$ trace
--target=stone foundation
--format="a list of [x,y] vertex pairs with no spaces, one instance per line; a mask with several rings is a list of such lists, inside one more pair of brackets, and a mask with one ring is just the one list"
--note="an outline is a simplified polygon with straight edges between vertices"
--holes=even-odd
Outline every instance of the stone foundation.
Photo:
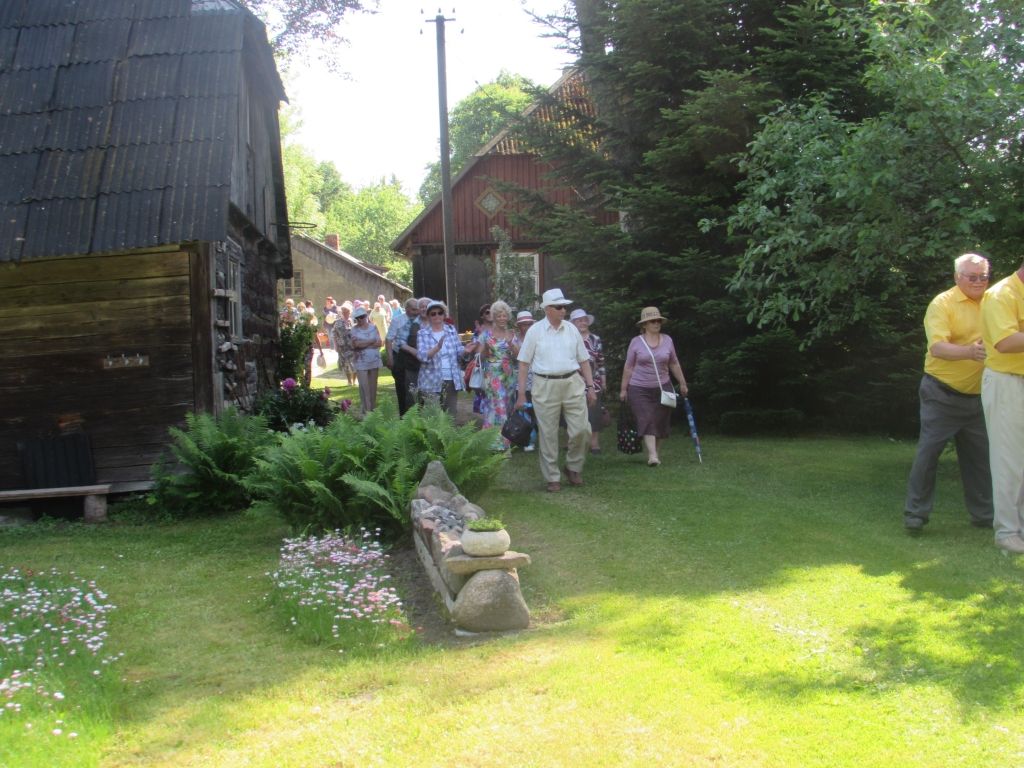
[[458,630],[470,632],[487,632],[523,629],[529,626],[529,612],[521,593],[517,569],[530,564],[529,555],[512,551],[493,557],[470,557],[462,551],[460,537],[468,522],[486,516],[482,509],[462,496],[447,476],[441,462],[430,462],[410,507],[416,549],[434,588],[440,595]]

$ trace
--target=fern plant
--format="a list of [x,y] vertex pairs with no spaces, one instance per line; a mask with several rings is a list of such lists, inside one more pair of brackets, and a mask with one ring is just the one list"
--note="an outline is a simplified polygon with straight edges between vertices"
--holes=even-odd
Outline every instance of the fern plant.
[[394,538],[409,526],[406,509],[430,460],[442,460],[454,483],[475,493],[494,477],[503,459],[489,450],[494,438],[494,430],[477,431],[474,425],[455,427],[449,416],[437,409],[413,410],[400,420],[384,409],[368,413],[361,422],[343,414],[325,428],[283,435],[256,459],[254,471],[244,484],[261,507],[278,512],[296,533],[317,533],[336,529],[355,534],[360,528],[380,529],[383,538]]
[[245,509],[252,501],[243,479],[253,468],[256,455],[274,439],[263,417],[242,414],[231,408],[216,416],[205,413],[187,413],[185,429],[171,428],[170,457],[165,457],[153,467],[152,476],[156,484],[148,502],[158,507],[162,512],[176,516],[193,517],[215,515]]

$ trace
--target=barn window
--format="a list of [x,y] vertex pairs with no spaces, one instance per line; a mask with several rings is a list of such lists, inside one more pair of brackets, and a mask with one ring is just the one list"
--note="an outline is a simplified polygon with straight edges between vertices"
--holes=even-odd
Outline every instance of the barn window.
[[297,300],[304,295],[303,278],[303,274],[301,270],[294,270],[292,279],[281,281],[283,297],[291,297]]
[[234,259],[228,259],[227,288],[227,313],[230,324],[231,337],[238,338],[242,337],[242,271],[240,262]]
[[495,264],[498,282],[502,285],[502,291],[510,296],[515,295],[518,308],[528,308],[525,303],[520,306],[520,298],[532,295],[540,296],[540,286],[539,253],[522,251],[509,253],[503,258],[499,251],[495,257]]

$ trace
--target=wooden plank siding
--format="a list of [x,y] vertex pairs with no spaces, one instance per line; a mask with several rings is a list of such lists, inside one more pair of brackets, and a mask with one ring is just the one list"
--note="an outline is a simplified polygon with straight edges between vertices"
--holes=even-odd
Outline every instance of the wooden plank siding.
[[[192,250],[178,250],[35,260],[0,266],[0,389],[0,489],[17,488],[22,481],[15,443],[24,438],[56,434],[60,423],[79,421],[91,438],[99,483],[126,483],[148,480],[150,466],[159,456],[167,442],[167,427],[182,423],[186,412],[194,408],[193,333],[190,291]],[[121,356],[149,358],[144,367],[105,367],[107,356],[120,360]]]
[[[565,188],[553,189],[553,182],[545,177],[551,169],[548,164],[531,155],[488,155],[477,159],[467,174],[453,187],[453,215],[455,226],[455,245],[496,243],[489,230],[497,225],[509,233],[513,242],[522,243],[526,236],[509,221],[504,210],[500,210],[491,217],[475,203],[478,199],[497,179],[533,190],[548,189],[547,197],[556,203],[565,204],[572,202],[574,195],[571,190]],[[437,204],[411,234],[411,245],[439,244],[443,242],[441,206]]]

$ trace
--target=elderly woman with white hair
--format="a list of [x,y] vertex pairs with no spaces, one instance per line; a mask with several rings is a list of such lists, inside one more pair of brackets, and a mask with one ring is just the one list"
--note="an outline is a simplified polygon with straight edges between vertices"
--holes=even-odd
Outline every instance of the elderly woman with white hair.
[[448,308],[443,302],[435,300],[428,303],[425,323],[421,322],[417,337],[417,356],[421,362],[417,384],[420,395],[426,405],[437,404],[454,417],[457,403],[457,392],[464,389],[459,359],[462,348],[458,335],[454,327],[445,323]]
[[[519,349],[519,344],[515,330],[511,325],[511,309],[507,303],[499,300],[490,305],[491,326],[482,329],[478,339],[464,348],[467,354],[479,353],[483,372],[483,427],[502,427],[509,416],[510,397],[516,390],[518,371],[516,359]],[[507,449],[510,443],[499,434],[494,447],[499,451]]]
[[350,332],[355,356],[354,363],[360,394],[361,410],[364,415],[376,408],[378,377],[382,363],[379,350],[383,342],[376,327],[369,320],[369,314],[363,306],[354,311],[353,316],[356,324]]

